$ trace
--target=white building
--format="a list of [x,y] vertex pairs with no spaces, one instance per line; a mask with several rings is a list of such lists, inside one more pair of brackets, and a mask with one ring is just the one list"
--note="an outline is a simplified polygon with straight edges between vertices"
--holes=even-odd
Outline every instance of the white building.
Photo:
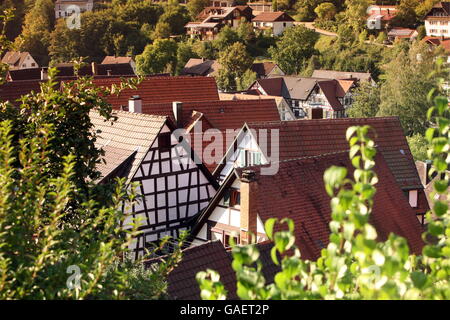
[[38,64],[29,52],[12,51],[8,51],[4,56],[2,59],[2,63],[6,64],[9,66],[9,70],[18,70],[34,68],[38,68],[39,66]]
[[255,29],[260,30],[270,30],[272,35],[273,36],[277,36],[283,33],[285,29],[294,26],[294,19],[285,13],[283,12],[265,12],[258,15],[254,18],[252,20],[253,25]]
[[450,2],[439,2],[434,6],[426,16],[425,21],[425,25],[427,36],[435,36],[450,37],[450,24],[449,26],[450,18]]
[[69,16],[73,13],[82,13],[86,11],[92,11],[93,9],[94,4],[94,0],[57,0],[55,4],[55,15],[56,19],[60,18],[64,18]]

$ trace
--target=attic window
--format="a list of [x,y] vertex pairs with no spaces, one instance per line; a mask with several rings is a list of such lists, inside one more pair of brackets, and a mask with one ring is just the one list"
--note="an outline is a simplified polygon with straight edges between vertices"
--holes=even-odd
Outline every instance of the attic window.
[[223,199],[224,205],[224,206],[231,207],[235,207],[236,205],[240,205],[240,192],[236,190],[226,190],[224,196],[224,201]]
[[224,108],[220,108],[219,111],[219,113],[224,113],[225,112]]
[[171,144],[171,133],[169,132],[165,132],[167,133],[161,133],[158,137],[158,146],[161,152],[165,152],[170,150]]
[[402,155],[405,155],[405,151],[402,149],[399,150]]

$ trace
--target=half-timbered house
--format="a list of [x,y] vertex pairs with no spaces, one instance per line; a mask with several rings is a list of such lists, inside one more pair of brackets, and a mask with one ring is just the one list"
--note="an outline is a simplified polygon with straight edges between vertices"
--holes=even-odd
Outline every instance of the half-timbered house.
[[136,257],[143,254],[149,243],[157,241],[167,235],[177,238],[182,230],[189,228],[189,219],[206,207],[216,191],[216,184],[211,178],[209,171],[200,163],[194,160],[195,155],[187,144],[179,144],[173,133],[174,127],[169,119],[164,116],[149,115],[140,113],[140,101],[138,99],[130,101],[130,109],[135,112],[116,111],[117,121],[113,122],[106,122],[97,112],[91,112],[91,118],[96,130],[101,130],[100,137],[96,140],[96,145],[105,151],[104,162],[99,164],[98,168],[102,175],[98,183],[103,183],[117,177],[125,177],[130,184],[137,184],[136,193],[142,198],[131,206],[124,206],[123,210],[128,214],[123,228],[128,228],[132,222],[137,223],[141,232],[138,238],[134,242],[132,248]]
[[290,76],[283,76],[257,80],[249,87],[248,92],[255,94],[277,96],[283,97],[289,104],[297,118],[319,119],[326,118],[341,118],[346,117],[346,109],[350,107],[353,101],[352,98],[353,90],[357,85],[357,79],[335,79],[313,78]]
[[[330,232],[329,225],[331,218],[330,198],[325,189],[323,178],[325,170],[333,165],[347,168],[350,176],[354,171],[347,151],[324,155],[288,160],[279,162],[279,171],[273,175],[262,174],[262,169],[268,165],[243,168],[234,168],[227,177],[208,206],[198,216],[192,232],[193,245],[212,240],[221,240],[225,247],[230,247],[231,238],[235,242],[243,245],[253,242],[259,243],[268,240],[263,226],[269,218],[291,218],[295,226],[294,234],[303,259],[314,260],[318,258],[322,249],[328,245]],[[370,220],[377,232],[379,240],[385,241],[391,232],[406,238],[412,251],[417,254],[421,252],[424,243],[421,238],[422,228],[407,200],[398,185],[382,154],[378,153],[375,158],[375,168],[379,181],[376,185],[377,191],[374,198],[374,205]]]
[[424,215],[430,209],[414,161],[398,117],[380,117],[378,118],[351,118],[327,120],[301,120],[258,123],[247,123],[238,135],[232,146],[228,150],[220,164],[212,174],[220,182],[224,181],[235,167],[244,167],[262,164],[272,164],[271,170],[276,170],[280,161],[344,151],[349,148],[348,143],[345,138],[347,128],[354,126],[370,125],[376,133],[372,136],[377,146],[377,150],[383,155],[398,184],[403,191],[406,198],[422,223],[424,222]]

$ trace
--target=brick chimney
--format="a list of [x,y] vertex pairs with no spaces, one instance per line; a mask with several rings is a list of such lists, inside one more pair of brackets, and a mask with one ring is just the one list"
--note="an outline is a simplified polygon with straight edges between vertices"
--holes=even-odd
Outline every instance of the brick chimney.
[[48,72],[47,68],[41,68],[41,80],[48,80]]
[[252,240],[252,236],[254,236],[256,241],[257,227],[257,198],[258,186],[257,179],[255,171],[251,170],[243,170],[242,173],[240,188],[240,244],[249,244]]
[[172,104],[173,114],[176,121],[176,124],[177,128],[182,128],[183,126],[183,119],[182,114],[183,110],[182,106],[182,102],[173,102]]
[[92,62],[91,65],[92,70],[92,74],[93,76],[98,75],[98,67],[96,63],[97,62]]
[[128,110],[130,112],[138,113],[142,113],[142,100],[139,95],[135,95],[135,96],[130,97],[129,101]]

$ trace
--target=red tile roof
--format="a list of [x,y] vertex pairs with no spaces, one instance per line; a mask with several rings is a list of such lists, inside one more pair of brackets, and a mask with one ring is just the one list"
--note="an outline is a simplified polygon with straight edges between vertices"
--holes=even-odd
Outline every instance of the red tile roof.
[[294,19],[287,14],[283,12],[263,12],[258,15],[254,18],[251,20],[254,22],[275,22],[279,21],[283,22],[288,21],[294,21]]
[[[268,218],[291,218],[295,224],[296,243],[300,248],[303,258],[313,260],[319,257],[321,249],[327,246],[330,232],[329,225],[331,218],[330,198],[325,190],[323,176],[326,169],[333,165],[345,167],[349,170],[349,175],[353,175],[353,169],[347,151],[333,154],[280,162],[280,167],[277,175],[259,175],[260,166],[250,168],[257,172],[258,180],[257,203],[259,216],[264,223]],[[376,186],[377,191],[374,198],[374,206],[370,221],[377,231],[379,240],[385,240],[391,232],[404,237],[408,240],[412,252],[416,254],[420,253],[424,243],[421,238],[422,229],[414,211],[410,206],[404,194],[397,184],[381,153],[375,157],[376,165],[374,169],[380,179]],[[243,169],[239,168],[235,170],[240,177]]]
[[275,78],[271,78],[261,79],[256,80],[255,85],[256,83],[264,90],[267,95],[278,96],[282,96],[283,81],[283,77],[279,77]]
[[[183,126],[191,132],[193,132],[193,126],[201,123],[203,132],[210,128],[214,128],[219,130],[225,134],[227,129],[240,130],[246,122],[255,121],[275,121],[280,119],[279,113],[274,99],[256,99],[254,100],[230,100],[189,102],[183,103]],[[171,102],[162,104],[157,104],[143,105],[143,113],[163,115],[169,116],[174,121]],[[218,163],[207,163],[213,160],[204,159],[208,168],[212,173]],[[232,141],[225,141],[224,146],[223,155],[229,147]],[[203,141],[202,151],[210,144],[210,141]],[[199,151],[198,146],[193,145],[194,150]]]
[[[166,77],[147,77],[138,85],[136,90],[130,89],[126,89],[118,96],[111,96],[107,98],[108,102],[114,107],[127,106],[129,98],[134,95],[139,95],[142,99],[143,104],[165,103],[177,101],[184,102],[219,100],[217,86],[214,78],[206,77],[174,76]],[[96,85],[108,86],[120,82],[120,78],[110,79],[103,79],[93,80]]]
[[125,63],[129,64],[134,60],[130,57],[120,57],[110,56],[106,56],[102,62],[101,64],[120,64]]
[[40,92],[40,85],[41,81],[33,80],[28,80],[24,81],[17,81],[7,82],[0,86],[0,102],[9,101],[14,104],[18,105],[17,99],[21,98],[20,97],[30,93],[32,91],[36,92]]
[[[200,300],[200,288],[196,280],[196,274],[201,271],[205,271],[208,269],[216,270],[220,275],[220,280],[228,292],[227,299],[237,299],[236,290],[236,280],[235,273],[231,266],[232,259],[227,253],[220,241],[215,241],[183,250],[181,262],[170,272],[167,280],[168,284],[168,293],[170,298],[178,300]],[[154,259],[146,262],[146,265],[150,265],[158,260]]]
[[[144,103],[160,103],[178,101],[185,102],[219,100],[217,88],[214,78],[202,77],[195,77],[147,76],[137,88],[136,90],[128,89],[124,90],[119,96],[111,96],[107,98],[108,102],[114,107],[127,106],[129,98],[134,95],[139,95],[142,99]],[[40,80],[28,80],[26,81],[14,81],[0,86],[0,101],[8,100],[12,101],[17,99],[22,95],[28,94],[32,90],[39,90],[39,86]],[[99,86],[109,86],[120,83],[122,77],[116,77],[98,76],[94,78],[93,83]],[[75,79],[72,77],[60,77],[59,80],[68,81]]]
[[342,151],[348,149],[348,143],[345,138],[346,131],[348,127],[358,125],[370,125],[376,132],[375,142],[401,187],[418,188],[422,187],[414,162],[412,155],[402,129],[399,119],[396,117],[380,117],[378,118],[356,118],[334,119],[306,120],[282,121],[262,123],[249,123],[249,128],[257,130],[262,129],[266,129],[270,130],[279,129],[280,153],[280,160],[284,160],[308,156],[315,156],[332,152]]
[[278,65],[272,62],[263,62],[261,63],[253,63],[251,69],[254,72],[256,72],[258,77],[267,77],[268,74]]

